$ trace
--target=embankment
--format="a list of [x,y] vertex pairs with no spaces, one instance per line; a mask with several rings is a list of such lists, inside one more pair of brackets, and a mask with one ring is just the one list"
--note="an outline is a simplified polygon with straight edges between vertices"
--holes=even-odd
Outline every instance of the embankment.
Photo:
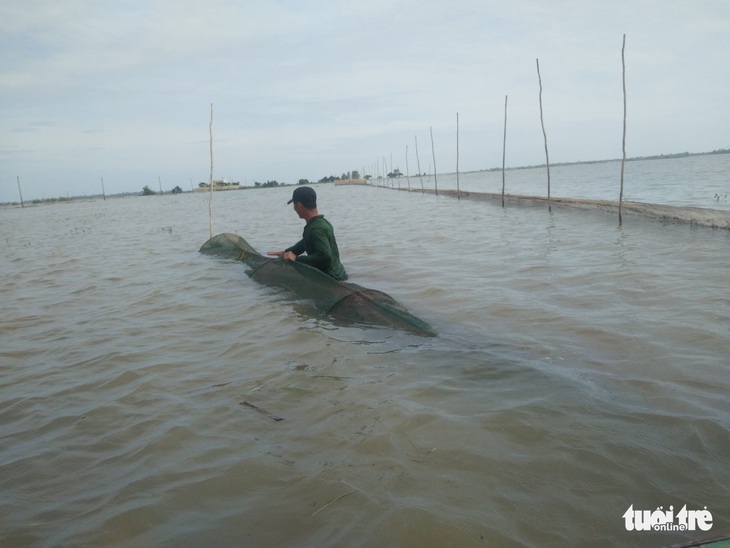
[[[730,211],[692,207],[686,207],[624,201],[622,205],[622,215],[634,215],[666,222],[690,224],[700,226],[730,230]],[[618,214],[619,205],[617,201],[551,197],[551,206],[555,208],[568,208],[588,210],[595,210]],[[485,193],[450,190],[441,190],[437,194],[451,197],[487,201],[497,201],[501,203],[502,195],[495,193]],[[505,194],[505,205],[547,206],[548,199],[544,197]],[[420,190],[411,189],[411,192],[435,193],[434,189]]]

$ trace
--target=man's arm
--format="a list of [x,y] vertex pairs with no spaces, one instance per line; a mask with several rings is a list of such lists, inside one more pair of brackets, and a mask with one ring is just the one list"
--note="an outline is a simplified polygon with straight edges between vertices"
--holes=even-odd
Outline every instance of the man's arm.
[[294,245],[286,249],[285,252],[291,252],[295,255],[298,256],[305,252],[306,250],[306,245],[304,239],[302,239]]
[[293,246],[283,251],[271,251],[267,252],[267,255],[272,256],[277,256],[290,261],[295,261],[299,255],[305,251],[305,244],[303,239]]
[[298,254],[296,261],[324,270],[330,266],[333,254],[327,234],[324,230],[318,229],[314,229],[310,235],[310,239],[313,249],[307,249],[307,255]]

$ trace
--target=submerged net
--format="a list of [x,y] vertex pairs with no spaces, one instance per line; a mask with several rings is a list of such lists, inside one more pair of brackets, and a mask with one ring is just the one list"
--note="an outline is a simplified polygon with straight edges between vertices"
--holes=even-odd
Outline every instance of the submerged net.
[[248,272],[249,276],[259,282],[288,289],[301,298],[310,299],[318,311],[331,316],[342,322],[357,324],[378,325],[387,326],[423,334],[433,334],[431,326],[413,315],[389,295],[383,292],[366,288],[353,283],[337,281],[316,269],[304,264],[280,260],[265,260],[264,264]]
[[204,243],[199,252],[206,254],[213,255],[234,260],[245,261],[245,255],[249,253],[257,253],[244,239],[237,235],[229,233],[224,233],[215,236]]
[[304,264],[265,257],[259,254],[240,236],[233,234],[220,234],[209,240],[201,247],[200,252],[226,258],[245,262],[251,269],[247,272],[252,279],[265,284],[287,289],[300,298],[310,300],[318,311],[345,323],[387,326],[426,335],[434,335],[430,325],[413,315],[388,294],[351,283],[337,281],[317,269]]

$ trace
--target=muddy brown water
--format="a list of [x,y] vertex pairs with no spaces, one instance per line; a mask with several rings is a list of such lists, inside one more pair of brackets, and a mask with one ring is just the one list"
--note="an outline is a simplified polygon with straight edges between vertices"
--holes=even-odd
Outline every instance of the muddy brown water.
[[[373,188],[318,186],[321,210],[334,224],[344,262],[354,282],[389,293],[439,332],[433,339],[391,330],[337,325],[282,292],[251,281],[240,264],[216,260],[197,253],[209,235],[207,195],[137,197],[1,210],[0,426],[0,543],[4,546],[200,546],[494,546],[531,545],[656,546],[730,531],[730,374],[730,232],[629,217],[619,229],[613,215],[592,211],[547,211]],[[215,232],[236,232],[262,252],[290,246],[301,234],[301,222],[286,204],[291,189],[263,189],[214,195]],[[708,509],[714,520],[711,532],[628,532],[623,516],[632,504],[634,509]]]

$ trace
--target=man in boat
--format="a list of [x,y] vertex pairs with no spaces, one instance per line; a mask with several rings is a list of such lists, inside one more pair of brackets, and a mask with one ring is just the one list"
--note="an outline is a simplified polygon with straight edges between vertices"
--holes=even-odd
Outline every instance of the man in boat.
[[340,261],[338,248],[331,223],[318,213],[316,192],[311,187],[301,186],[295,189],[291,199],[287,204],[293,204],[294,211],[306,222],[303,233],[303,237],[299,242],[283,251],[267,252],[268,255],[281,257],[289,261],[295,261],[315,267],[336,280],[342,281],[347,279],[347,273]]

